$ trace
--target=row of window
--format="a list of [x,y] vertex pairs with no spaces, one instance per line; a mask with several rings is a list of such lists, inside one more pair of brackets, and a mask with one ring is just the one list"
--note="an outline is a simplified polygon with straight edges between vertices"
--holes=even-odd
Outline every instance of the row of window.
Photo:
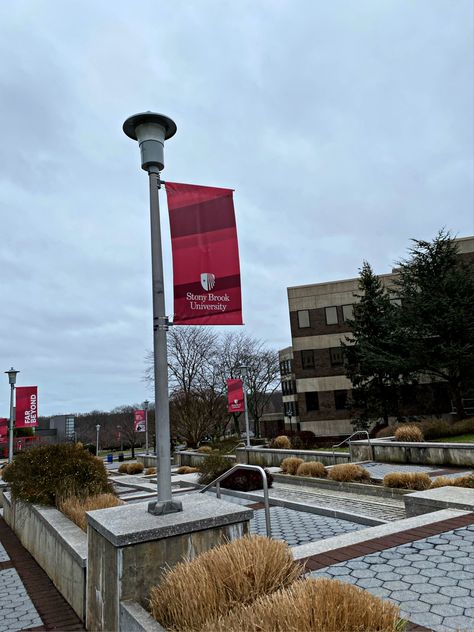
[[[310,310],[298,310],[297,313],[298,329],[307,328],[311,327],[310,318]],[[338,310],[336,306],[325,307],[325,317],[327,325],[331,325],[338,324],[339,322]],[[342,312],[343,322],[353,319],[353,304],[346,305],[342,305]]]
[[[308,350],[301,350],[301,363],[303,369],[312,369],[316,367],[315,360],[315,353],[313,349]],[[334,367],[342,366],[344,363],[344,355],[342,347],[335,347],[333,348],[329,348],[330,360],[331,366]]]
[[[348,390],[333,390],[334,396],[335,410],[343,410],[347,408],[348,394]],[[319,397],[318,392],[314,391],[315,392],[305,392],[305,398],[306,410],[309,412],[319,410]]]
[[292,364],[292,359],[288,359],[281,362],[280,363],[280,371],[281,375],[286,375],[291,374],[293,369]]
[[295,417],[299,416],[298,402],[294,401],[296,402],[284,402],[284,415],[288,417],[290,416]]
[[283,395],[288,395],[295,394],[296,392],[296,382],[293,380],[286,380],[281,382]]

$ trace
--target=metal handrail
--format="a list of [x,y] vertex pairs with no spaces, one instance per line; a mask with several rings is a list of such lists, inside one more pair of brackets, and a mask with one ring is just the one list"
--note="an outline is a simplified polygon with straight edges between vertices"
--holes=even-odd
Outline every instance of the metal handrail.
[[199,493],[203,493],[215,485],[217,498],[221,498],[220,482],[226,478],[235,471],[239,469],[246,469],[261,472],[263,486],[264,506],[265,511],[266,531],[268,537],[271,537],[271,530],[270,511],[268,495],[268,485],[265,470],[259,466],[243,464],[237,464],[222,474],[210,483],[199,490]]
[[246,447],[246,443],[243,441],[241,441],[235,446],[225,454],[230,454],[238,448],[241,447]]
[[337,448],[343,445],[344,443],[349,442],[349,448],[350,446],[350,442],[353,437],[359,434],[365,434],[367,437],[367,439],[369,447],[369,454],[371,455],[371,459],[373,459],[373,455],[372,446],[371,446],[369,433],[366,431],[360,430],[353,433],[347,438],[338,444],[336,444],[332,446],[333,459],[334,464],[336,463],[335,448]]

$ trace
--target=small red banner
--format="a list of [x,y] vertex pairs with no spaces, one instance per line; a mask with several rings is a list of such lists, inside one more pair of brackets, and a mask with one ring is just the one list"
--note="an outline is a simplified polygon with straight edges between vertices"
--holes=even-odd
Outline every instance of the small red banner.
[[174,293],[174,324],[215,325],[242,325],[240,270],[237,235],[233,202],[233,190],[167,182],[166,191],[169,211],[173,259]]
[[245,412],[245,406],[242,380],[238,379],[227,379],[228,399],[228,413],[238,413]]
[[145,410],[135,410],[134,413],[134,431],[137,432],[144,432],[146,429],[146,421]]
[[16,419],[15,428],[33,427],[38,425],[37,420],[38,405],[37,396],[37,386],[24,386],[16,388]]
[[0,418],[0,443],[2,443],[8,435],[8,431],[9,419],[7,418]]

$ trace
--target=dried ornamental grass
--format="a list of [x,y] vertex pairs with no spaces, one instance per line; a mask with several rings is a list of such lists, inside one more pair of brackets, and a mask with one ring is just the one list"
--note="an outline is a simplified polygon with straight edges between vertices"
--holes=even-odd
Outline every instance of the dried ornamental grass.
[[271,448],[280,449],[291,449],[292,446],[290,440],[287,436],[283,435],[282,436],[278,436],[274,438],[271,442],[270,446]]
[[293,475],[297,472],[298,468],[304,461],[303,459],[296,457],[288,457],[281,462],[280,466],[283,472]]
[[213,452],[212,448],[209,446],[202,446],[198,448],[197,451],[199,453],[209,454]]
[[384,601],[368,592],[350,584],[323,578],[325,579],[308,579],[296,582],[288,588],[260,597],[252,604],[235,608],[227,615],[207,624],[201,632],[369,632],[394,632],[401,629],[400,612],[398,606],[388,601]]
[[195,473],[199,472],[199,469],[195,467],[185,466],[180,466],[176,471],[176,473],[181,475],[186,474]]
[[139,462],[135,462],[137,463],[129,463],[127,469],[128,474],[132,475],[135,474],[139,474],[143,472],[144,468],[144,464]]
[[446,476],[440,476],[431,481],[431,489],[437,488],[445,486],[455,486],[455,481],[458,479],[454,478],[449,478]]
[[61,512],[65,515],[84,531],[87,531],[87,522],[86,511],[108,508],[122,505],[125,503],[114,495],[115,494],[102,494],[85,498],[70,497],[60,502],[58,507]]
[[146,467],[145,474],[147,476],[154,475],[158,472],[157,471],[156,467],[148,467],[147,469]]
[[417,472],[413,473],[407,472],[394,472],[384,475],[383,484],[386,487],[414,490],[425,490],[431,488],[431,478],[426,474]]
[[404,425],[399,427],[395,431],[395,441],[414,442],[420,442],[424,441],[423,431],[417,426],[413,425]]
[[353,481],[358,482],[366,482],[370,481],[370,475],[368,471],[360,465],[352,463],[345,464],[341,464],[331,467],[328,471],[328,477],[332,480],[339,482],[349,482]]
[[271,593],[290,584],[299,577],[302,567],[294,561],[288,545],[284,542],[258,536],[247,536],[215,548],[200,555],[192,561],[181,563],[166,571],[159,586],[151,589],[150,603],[152,614],[166,629],[178,632],[197,632],[208,622],[226,614],[229,610],[237,605],[250,603],[260,596]]
[[468,475],[464,476],[458,477],[454,479],[454,486],[460,487],[473,488],[474,486],[474,476],[470,475]]
[[324,465],[320,462],[316,461],[310,461],[308,462],[304,462],[300,464],[296,472],[296,476],[307,476],[321,478],[327,478],[327,472]]
[[127,463],[123,463],[119,465],[118,470],[119,473],[128,473],[128,465]]

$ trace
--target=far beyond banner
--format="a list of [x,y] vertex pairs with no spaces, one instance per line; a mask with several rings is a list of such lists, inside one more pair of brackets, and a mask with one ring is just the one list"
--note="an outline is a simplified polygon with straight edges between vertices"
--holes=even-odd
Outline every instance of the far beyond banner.
[[227,379],[228,399],[228,413],[236,413],[245,412],[245,406],[242,380],[238,379]]
[[227,189],[166,182],[166,190],[169,212],[172,244],[174,287],[174,324],[215,325],[243,325],[242,318],[240,271],[237,235],[233,202],[233,189]]
[[137,432],[145,432],[146,428],[146,421],[145,410],[135,410],[134,413],[134,431]]
[[38,411],[37,386],[22,386],[16,388],[16,416],[15,427],[18,428],[33,427],[38,425],[37,419]]

